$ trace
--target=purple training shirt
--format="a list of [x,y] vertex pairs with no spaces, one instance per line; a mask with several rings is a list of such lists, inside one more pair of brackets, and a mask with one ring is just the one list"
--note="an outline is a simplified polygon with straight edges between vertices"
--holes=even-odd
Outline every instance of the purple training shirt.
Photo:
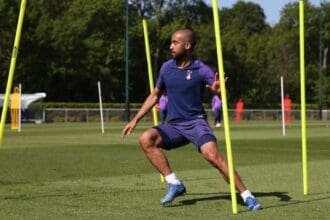
[[193,60],[187,67],[179,68],[176,64],[175,60],[171,59],[164,63],[161,68],[156,84],[156,87],[161,90],[166,91],[168,99],[168,109],[167,122],[177,122],[190,120],[200,118],[207,118],[202,104],[202,100],[206,84],[211,85],[214,81],[214,73],[209,66],[206,65],[198,59]]

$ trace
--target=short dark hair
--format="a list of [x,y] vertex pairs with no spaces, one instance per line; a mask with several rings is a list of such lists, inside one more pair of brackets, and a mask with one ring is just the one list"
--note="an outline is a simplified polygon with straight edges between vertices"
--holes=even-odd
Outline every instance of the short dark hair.
[[189,31],[189,32],[188,36],[187,34],[188,40],[191,44],[192,46],[192,48],[193,50],[197,42],[197,37],[195,33],[192,29],[188,28],[185,30]]
[[191,43],[191,47],[193,50],[197,42],[197,37],[195,33],[192,29],[188,28],[182,28],[184,29],[180,29],[175,32],[184,32],[186,34],[187,40],[187,41]]

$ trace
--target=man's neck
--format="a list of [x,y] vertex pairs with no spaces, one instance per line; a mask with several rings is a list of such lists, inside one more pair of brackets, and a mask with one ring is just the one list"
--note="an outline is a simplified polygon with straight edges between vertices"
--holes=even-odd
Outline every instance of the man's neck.
[[185,57],[181,58],[183,59],[176,60],[176,65],[177,63],[178,68],[182,69],[186,67],[191,64],[192,60],[193,60],[192,56],[187,56]]

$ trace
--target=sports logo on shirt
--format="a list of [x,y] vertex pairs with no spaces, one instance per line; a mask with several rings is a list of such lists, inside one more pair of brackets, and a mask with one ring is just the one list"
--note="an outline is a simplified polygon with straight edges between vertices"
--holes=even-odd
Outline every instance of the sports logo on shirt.
[[192,77],[192,71],[191,70],[187,70],[186,80],[190,80]]

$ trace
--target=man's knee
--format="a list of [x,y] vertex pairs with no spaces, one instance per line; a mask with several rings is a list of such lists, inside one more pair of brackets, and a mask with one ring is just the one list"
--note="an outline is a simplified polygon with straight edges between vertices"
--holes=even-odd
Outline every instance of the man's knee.
[[156,147],[158,146],[159,142],[160,136],[156,130],[154,129],[148,129],[148,130],[141,134],[139,138],[139,143],[141,148],[145,151],[151,148]]
[[216,164],[223,161],[223,157],[222,156],[217,149],[216,144],[213,142],[209,142],[201,146],[201,152],[204,158],[210,162]]
[[207,160],[213,164],[215,164],[219,161],[219,157],[218,154],[217,154],[213,152],[205,152],[207,153],[203,154],[206,160]]

